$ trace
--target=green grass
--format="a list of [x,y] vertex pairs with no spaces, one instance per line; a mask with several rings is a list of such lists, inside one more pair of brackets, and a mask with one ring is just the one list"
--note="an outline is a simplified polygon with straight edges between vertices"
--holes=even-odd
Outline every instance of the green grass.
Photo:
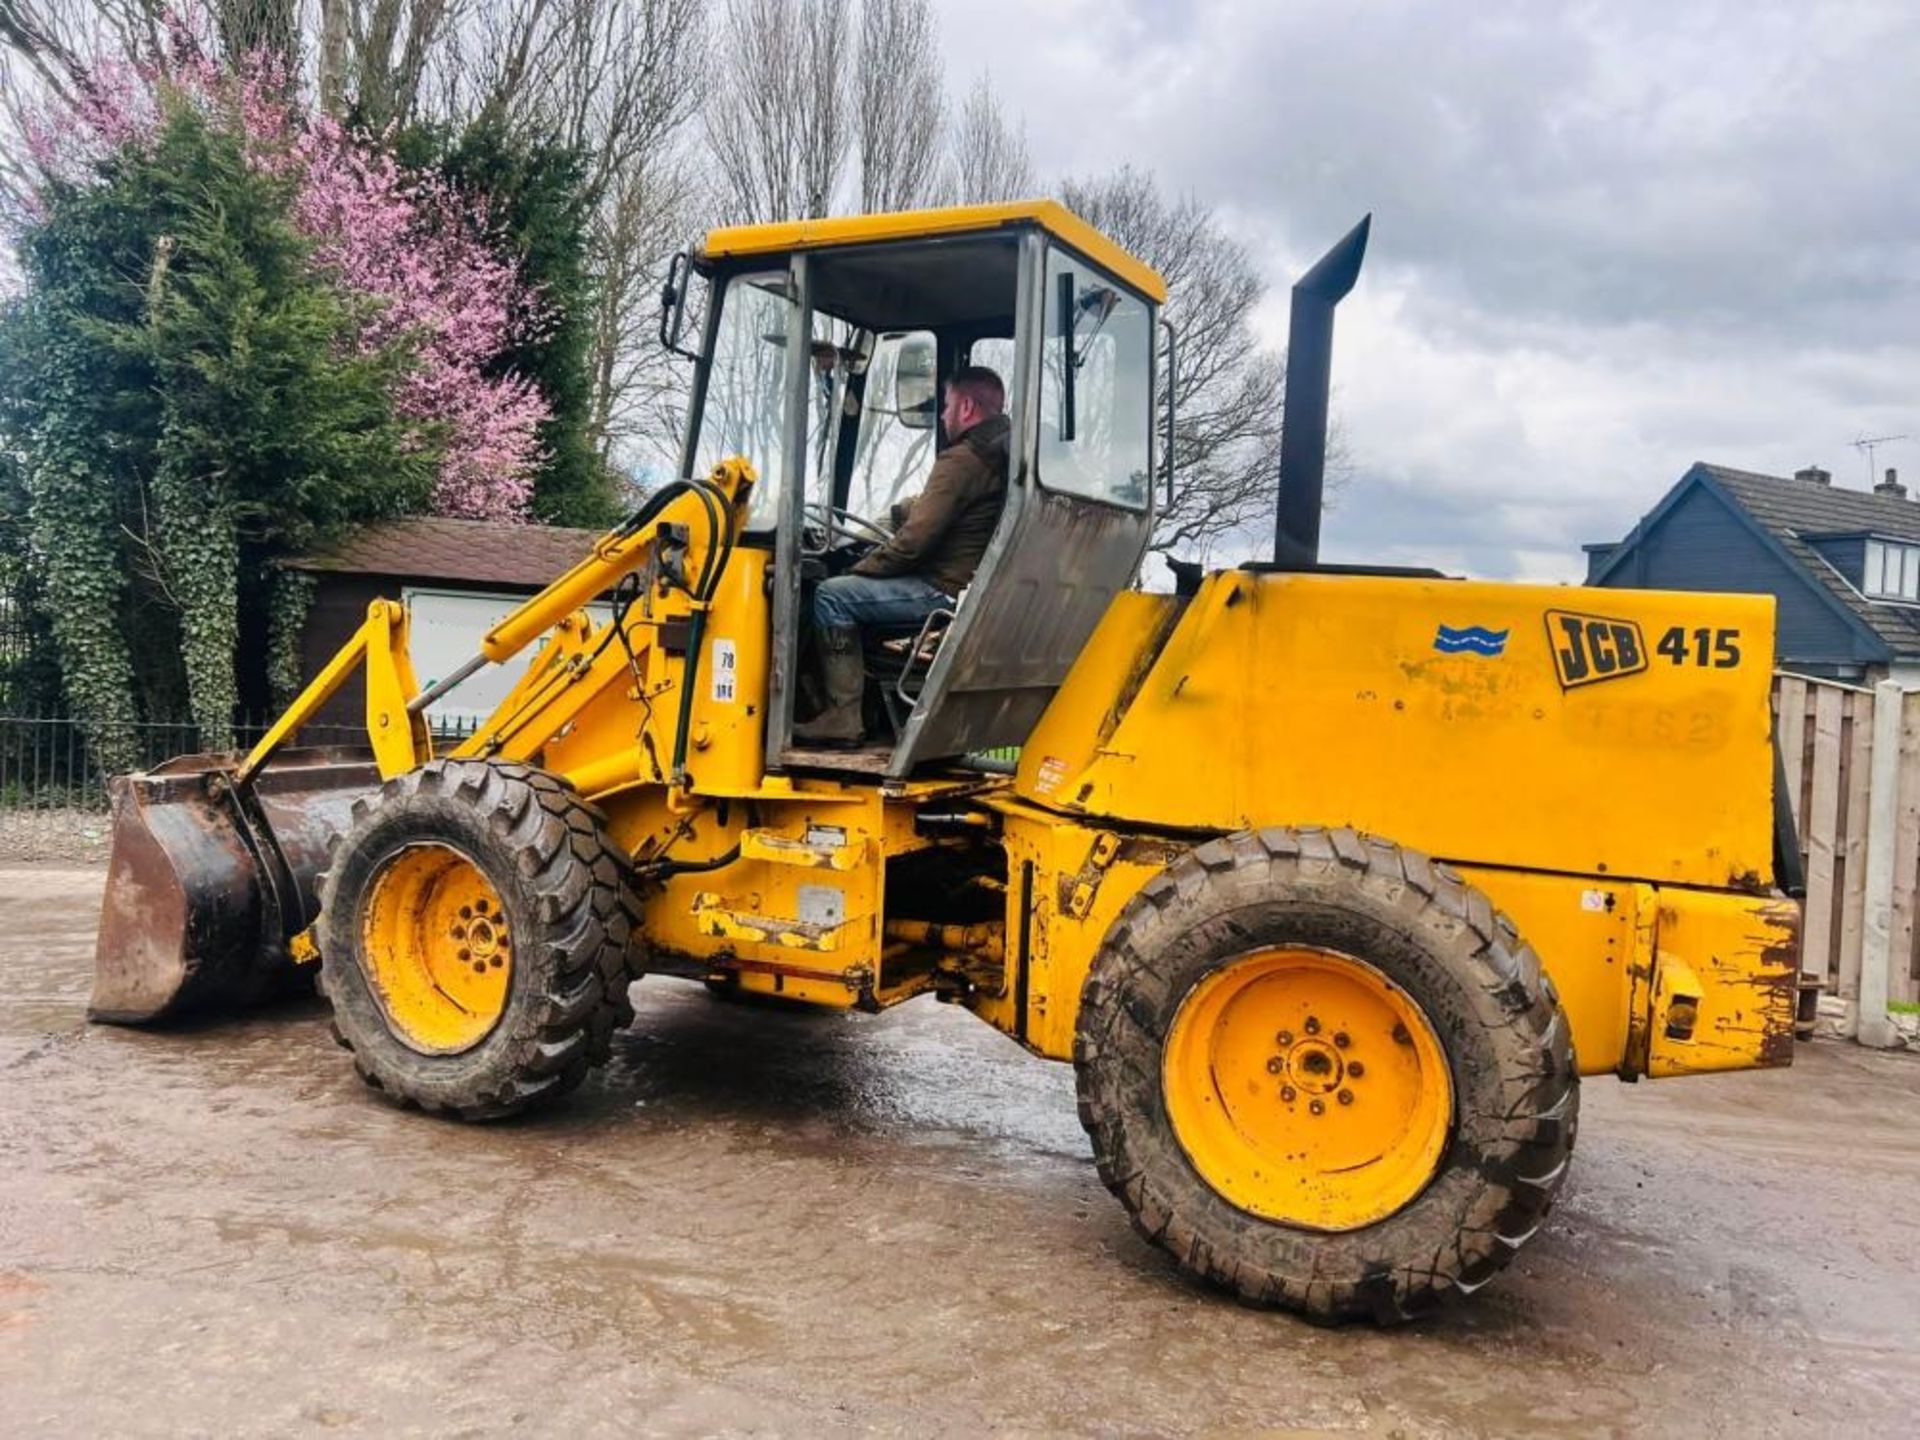
[[1888,1006],[1888,1012],[1895,1014],[1920,1014],[1920,1002],[1900,1001],[1889,1001]]

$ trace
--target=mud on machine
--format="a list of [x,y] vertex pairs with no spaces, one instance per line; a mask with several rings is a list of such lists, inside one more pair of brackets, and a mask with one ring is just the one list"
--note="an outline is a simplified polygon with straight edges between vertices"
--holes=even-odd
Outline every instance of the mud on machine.
[[[717,230],[673,265],[659,337],[695,367],[682,471],[547,589],[496,625],[465,669],[423,689],[409,661],[407,612],[385,600],[249,755],[187,757],[114,782],[114,852],[99,937],[94,1017],[131,1024],[250,1001],[315,971],[357,1072],[387,1099],[475,1121],[559,1099],[607,1056],[641,973],[669,973],[797,1004],[879,1011],[926,993],[963,1006],[1037,1055],[1072,1062],[1099,1172],[1146,1237],[1215,1285],[1318,1318],[1400,1319],[1487,1282],[1538,1229],[1568,1171],[1582,1074],[1659,1077],[1789,1063],[1797,913],[1776,857],[1770,710],[1772,599],[1483,583],[1316,561],[1332,312],[1359,274],[1365,221],[1296,286],[1275,559],[1182,578],[1173,595],[1132,590],[1164,483],[1175,353],[1157,274],[1054,203],[1025,203]],[[850,751],[798,747],[807,587],[847,566],[932,457],[937,380],[971,363],[1005,377],[1012,431],[1007,501],[966,596],[907,637],[869,695],[872,742]],[[478,732],[442,749],[428,707],[483,664],[524,670]],[[301,750],[288,742],[346,684],[365,687],[366,747]],[[1017,745],[1018,767],[980,758]]]

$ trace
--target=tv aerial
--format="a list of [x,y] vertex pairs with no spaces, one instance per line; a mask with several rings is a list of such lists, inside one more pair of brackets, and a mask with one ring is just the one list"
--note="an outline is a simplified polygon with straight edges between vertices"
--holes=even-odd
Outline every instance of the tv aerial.
[[1879,446],[1911,438],[1906,434],[1869,437],[1863,435],[1850,443],[1854,448],[1862,452],[1868,469],[1868,484],[1871,489],[1879,478],[1875,465],[1875,451]]

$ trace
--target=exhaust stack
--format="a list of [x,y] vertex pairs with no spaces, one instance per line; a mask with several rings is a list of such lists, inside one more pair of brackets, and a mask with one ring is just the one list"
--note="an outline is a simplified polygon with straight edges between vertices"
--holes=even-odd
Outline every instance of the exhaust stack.
[[1317,562],[1324,478],[1334,308],[1354,287],[1365,253],[1372,219],[1369,213],[1295,284],[1292,294],[1275,539],[1274,564],[1283,569],[1312,568]]

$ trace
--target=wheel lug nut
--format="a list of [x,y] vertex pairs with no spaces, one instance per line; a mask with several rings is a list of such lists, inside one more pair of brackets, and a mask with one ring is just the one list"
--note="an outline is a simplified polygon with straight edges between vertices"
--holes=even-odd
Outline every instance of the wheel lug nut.
[[1316,1116],[1324,1114],[1324,1102],[1318,1099],[1314,1099],[1309,1105],[1310,1113]]
[[1333,1042],[1336,1048],[1343,1049],[1348,1048],[1350,1041],[1349,1036],[1343,1031],[1334,1033]]
[[472,907],[463,905],[460,909],[460,915],[462,919],[471,919],[473,915]]
[[1304,1028],[1307,1034],[1312,1035],[1318,1034],[1321,1028],[1317,1018],[1309,1016],[1305,1023]]
[[477,975],[485,975],[487,968],[486,962],[475,962],[474,970]]
[[1290,1084],[1282,1087],[1280,1094],[1283,1101],[1291,1103],[1296,1097],[1296,1091]]
[[1284,1061],[1277,1056],[1269,1059],[1266,1063],[1268,1073],[1278,1075],[1284,1068]]
[[462,947],[458,952],[460,960],[465,961],[472,959],[470,949]]
[[1343,1106],[1352,1104],[1353,1099],[1352,1091],[1343,1088],[1337,1092],[1337,1100]]
[[1365,1073],[1365,1069],[1363,1063],[1358,1060],[1348,1063],[1347,1072],[1352,1078],[1361,1078]]
[[1277,1033],[1276,1039],[1277,1043],[1283,1047],[1290,1046],[1293,1042],[1293,1035],[1291,1031],[1283,1029]]
[[1393,1040],[1397,1043],[1405,1045],[1411,1043],[1411,1036],[1404,1023],[1396,1023],[1392,1035]]

